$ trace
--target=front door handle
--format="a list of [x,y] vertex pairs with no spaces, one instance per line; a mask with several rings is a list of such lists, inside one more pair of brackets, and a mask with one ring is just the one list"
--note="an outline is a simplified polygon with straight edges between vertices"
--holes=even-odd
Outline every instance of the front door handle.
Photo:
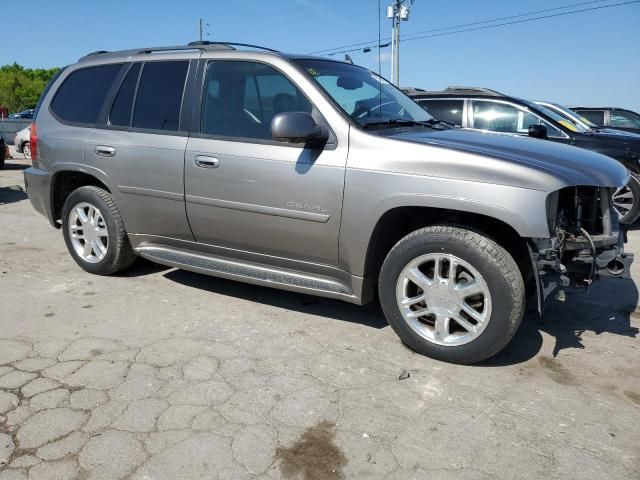
[[98,145],[95,147],[95,151],[96,155],[106,157],[114,157],[116,153],[116,152],[115,148],[108,146]]
[[196,166],[203,168],[218,168],[220,164],[219,160],[217,158],[213,157],[199,155],[195,157],[195,162]]

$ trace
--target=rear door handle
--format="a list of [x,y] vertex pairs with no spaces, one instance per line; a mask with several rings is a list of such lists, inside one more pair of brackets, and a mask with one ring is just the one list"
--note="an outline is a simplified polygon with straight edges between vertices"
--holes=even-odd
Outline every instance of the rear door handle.
[[115,148],[107,146],[99,145],[95,146],[95,151],[96,155],[106,157],[114,157],[116,153],[116,152]]
[[199,155],[195,157],[195,162],[196,166],[203,168],[218,168],[220,164],[219,160],[214,157]]

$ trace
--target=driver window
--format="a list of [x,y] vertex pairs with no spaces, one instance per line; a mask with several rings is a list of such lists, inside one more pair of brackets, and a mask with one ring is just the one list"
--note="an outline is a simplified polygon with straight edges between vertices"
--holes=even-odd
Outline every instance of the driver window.
[[519,110],[510,105],[495,102],[485,101],[473,101],[473,124],[475,129],[485,130],[504,133],[518,133],[518,128]]
[[544,125],[547,129],[548,136],[556,138],[564,138],[561,131],[546,121],[541,119],[536,115],[519,109],[511,105],[488,101],[473,101],[473,108],[474,128],[478,129],[504,133],[514,133],[528,135],[528,129],[530,125]]
[[202,105],[201,132],[210,135],[248,139],[271,140],[271,121],[276,114],[288,112],[312,112],[312,105],[294,84],[280,72],[269,66],[253,62],[215,61],[208,64]]

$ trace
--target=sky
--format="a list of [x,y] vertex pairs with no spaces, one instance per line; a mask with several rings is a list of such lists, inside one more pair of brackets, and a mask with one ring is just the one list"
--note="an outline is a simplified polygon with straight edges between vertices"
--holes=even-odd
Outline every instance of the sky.
[[[4,16],[5,23],[17,21],[0,39],[0,64],[17,62],[28,67],[53,67],[72,63],[86,53],[97,50],[115,50],[149,46],[181,44],[198,39],[198,22],[201,17],[207,24],[204,39],[258,44],[284,51],[303,54],[363,42],[376,46],[378,34],[378,0],[180,0],[29,0],[28,22]],[[618,106],[640,111],[640,2],[626,5],[489,29],[401,42],[401,85],[437,90],[450,85],[482,86],[520,97],[553,101],[572,106]],[[414,0],[409,21],[401,23],[402,36],[432,30],[443,33],[447,27],[584,3],[580,0],[455,0]],[[378,71],[378,51],[366,53],[359,51],[349,53],[355,63]],[[383,39],[390,36],[391,24],[384,11],[391,0],[381,0],[381,29]],[[623,2],[626,0],[604,0],[563,10],[555,10],[544,15]],[[381,51],[381,69],[383,76],[390,78],[389,47]]]

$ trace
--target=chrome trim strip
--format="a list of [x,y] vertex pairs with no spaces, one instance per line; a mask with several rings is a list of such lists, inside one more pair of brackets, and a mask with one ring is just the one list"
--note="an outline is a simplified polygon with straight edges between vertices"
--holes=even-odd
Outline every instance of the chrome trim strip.
[[248,212],[297,219],[321,223],[327,223],[330,218],[330,214],[325,214],[274,207],[244,203],[226,200],[208,198],[190,195],[186,195],[186,201],[189,203],[243,211]]
[[157,190],[137,187],[127,186],[118,186],[118,189],[123,193],[145,196],[156,197],[171,200],[183,202],[184,201],[184,197],[182,193],[177,193]]

